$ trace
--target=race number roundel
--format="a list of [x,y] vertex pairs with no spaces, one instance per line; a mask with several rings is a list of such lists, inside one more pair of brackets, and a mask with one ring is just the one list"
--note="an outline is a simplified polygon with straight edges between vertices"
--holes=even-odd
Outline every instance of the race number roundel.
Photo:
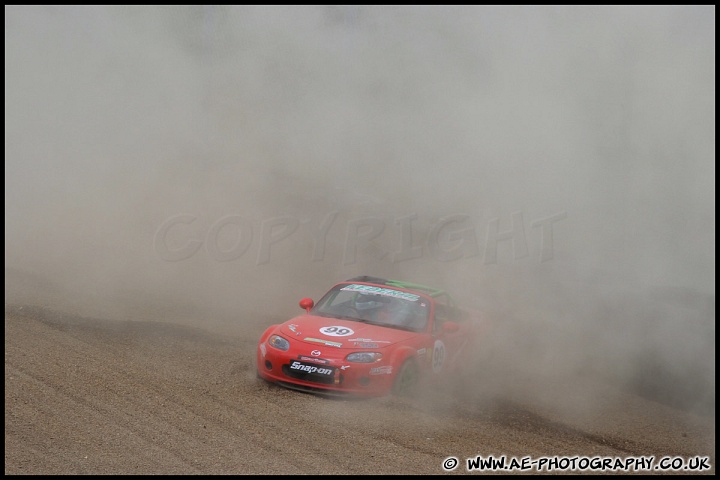
[[319,331],[323,334],[327,336],[336,337],[340,337],[349,336],[354,334],[353,330],[347,327],[341,326],[328,326],[322,327]]
[[433,348],[432,361],[432,366],[433,372],[437,373],[441,371],[445,360],[446,352],[444,343],[440,340],[436,340]]

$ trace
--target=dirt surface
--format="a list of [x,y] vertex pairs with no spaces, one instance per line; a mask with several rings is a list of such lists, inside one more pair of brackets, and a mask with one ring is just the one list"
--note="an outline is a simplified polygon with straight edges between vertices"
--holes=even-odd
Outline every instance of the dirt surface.
[[240,325],[225,324],[192,326],[175,323],[107,320],[63,313],[46,308],[5,304],[5,474],[444,474],[443,463],[449,456],[459,459],[459,466],[447,473],[468,473],[466,459],[489,455],[538,459],[545,456],[637,457],[641,456],[694,458],[707,455],[712,468],[701,473],[715,473],[714,417],[687,412],[592,381],[585,388],[595,388],[596,406],[590,411],[567,412],[567,408],[543,404],[497,393],[434,391],[414,399],[333,400],[274,387],[254,378],[255,342],[270,319],[260,319]]

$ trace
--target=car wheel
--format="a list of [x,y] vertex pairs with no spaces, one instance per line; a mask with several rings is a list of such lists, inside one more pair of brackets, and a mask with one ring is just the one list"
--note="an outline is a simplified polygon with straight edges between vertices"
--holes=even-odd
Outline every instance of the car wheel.
[[404,397],[410,396],[414,393],[418,383],[419,373],[418,367],[412,359],[409,359],[405,361],[396,375],[393,386],[393,394]]

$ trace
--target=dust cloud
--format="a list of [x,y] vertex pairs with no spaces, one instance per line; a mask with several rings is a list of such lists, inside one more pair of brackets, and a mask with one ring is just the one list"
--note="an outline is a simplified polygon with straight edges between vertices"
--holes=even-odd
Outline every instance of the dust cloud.
[[591,374],[677,406],[714,412],[715,300],[715,6],[609,7],[149,6],[5,6],[5,303],[33,303],[105,318],[202,322],[265,322],[299,313],[297,302],[303,295],[317,298],[335,282],[361,274],[398,278],[448,289],[460,304],[480,310],[494,326],[491,343],[480,353],[495,375],[465,384],[466,396],[489,392],[527,396],[549,404],[569,399],[587,411],[593,400],[577,387]]

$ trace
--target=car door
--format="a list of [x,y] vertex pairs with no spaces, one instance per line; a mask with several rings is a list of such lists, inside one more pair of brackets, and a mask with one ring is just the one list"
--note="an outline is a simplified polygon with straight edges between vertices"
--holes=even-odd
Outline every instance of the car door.
[[[468,342],[467,327],[463,324],[458,322],[459,318],[458,311],[449,296],[442,294],[435,298],[434,318],[432,331],[434,340],[431,365],[434,373],[450,372],[456,369]],[[455,330],[448,328],[451,324],[457,327]]]

